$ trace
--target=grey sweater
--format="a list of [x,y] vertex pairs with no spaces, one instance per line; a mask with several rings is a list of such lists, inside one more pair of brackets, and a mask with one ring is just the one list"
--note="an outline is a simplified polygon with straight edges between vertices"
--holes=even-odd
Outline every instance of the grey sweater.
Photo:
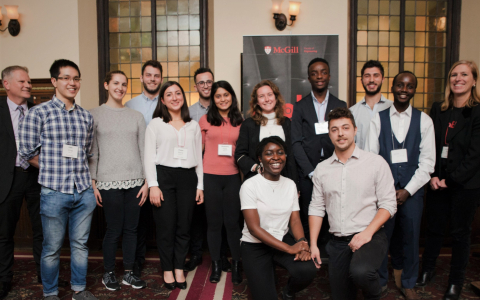
[[141,113],[126,107],[122,108],[113,108],[104,104],[99,107],[95,108],[90,111],[94,119],[94,138],[92,146],[92,152],[93,156],[89,159],[89,167],[92,179],[102,182],[120,181],[134,179],[145,178],[143,168],[144,146],[144,141],[146,128],[145,121]]

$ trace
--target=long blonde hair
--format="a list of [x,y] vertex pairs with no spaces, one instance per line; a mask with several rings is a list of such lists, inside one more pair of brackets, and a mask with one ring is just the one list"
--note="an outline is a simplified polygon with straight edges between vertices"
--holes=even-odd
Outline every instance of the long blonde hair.
[[476,83],[479,75],[479,70],[475,62],[466,60],[461,60],[453,64],[448,74],[447,79],[445,91],[445,98],[442,104],[441,109],[443,111],[453,107],[454,103],[454,96],[451,91],[450,84],[450,78],[453,70],[459,65],[464,64],[470,67],[475,83],[472,87],[471,91],[471,95],[466,104],[467,107],[471,107],[475,106],[480,103],[480,86]]

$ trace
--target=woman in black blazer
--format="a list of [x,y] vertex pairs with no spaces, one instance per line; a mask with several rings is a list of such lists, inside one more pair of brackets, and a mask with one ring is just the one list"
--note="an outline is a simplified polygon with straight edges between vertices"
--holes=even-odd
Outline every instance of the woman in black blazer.
[[470,253],[470,245],[471,225],[480,202],[480,89],[477,85],[479,70],[475,63],[470,61],[459,61],[453,65],[449,73],[446,90],[445,101],[434,103],[431,109],[430,115],[434,123],[436,147],[436,160],[435,171],[431,175],[430,188],[427,194],[426,211],[427,224],[426,245],[423,255],[422,271],[417,282],[417,286],[425,286],[435,274],[435,263],[442,246],[444,229],[449,220],[452,239],[452,256],[448,288],[443,299],[458,299],[465,279],[465,271]]
[[291,123],[290,119],[284,116],[284,108],[285,102],[277,86],[272,82],[268,80],[263,80],[254,87],[251,95],[249,117],[241,125],[239,137],[237,141],[235,153],[235,158],[246,180],[258,173],[261,166],[257,164],[255,152],[257,146],[262,139],[269,136],[278,136],[286,142],[286,152],[287,156],[286,167],[282,171],[281,175],[291,179],[297,184],[297,171],[291,145]]

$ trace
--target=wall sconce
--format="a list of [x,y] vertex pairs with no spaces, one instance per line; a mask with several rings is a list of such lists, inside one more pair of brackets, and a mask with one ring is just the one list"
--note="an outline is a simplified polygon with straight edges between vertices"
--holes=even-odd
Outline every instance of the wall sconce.
[[[18,5],[5,5],[5,7],[7,11],[7,15],[10,20],[8,24],[7,28],[6,28],[2,30],[0,28],[0,31],[4,32],[8,29],[9,33],[13,36],[17,36],[19,34],[20,30],[20,24],[18,21],[19,16],[18,9]],[[0,8],[0,25],[1,27],[2,23],[3,16],[1,12],[1,5]]]
[[296,19],[297,14],[298,15],[301,2],[291,1],[289,1],[289,10],[290,20],[292,21],[291,24],[287,24],[287,19],[285,15],[281,11],[281,7],[283,0],[272,0],[273,6],[272,8],[274,16],[275,22],[275,26],[279,31],[283,31],[286,27],[287,25],[291,27],[293,23]]

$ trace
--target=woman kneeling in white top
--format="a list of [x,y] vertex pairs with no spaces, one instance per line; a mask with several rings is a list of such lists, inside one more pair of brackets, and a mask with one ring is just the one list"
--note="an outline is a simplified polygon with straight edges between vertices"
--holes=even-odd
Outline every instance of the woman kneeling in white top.
[[[282,291],[282,299],[295,299],[295,293],[304,289],[312,282],[317,270],[311,260],[309,245],[305,238],[300,219],[297,191],[294,181],[280,175],[286,161],[285,148],[285,142],[277,136],[264,138],[258,145],[256,154],[263,172],[245,181],[240,190],[241,206],[245,220],[241,246],[244,269],[252,295],[254,300],[277,300],[277,294],[275,289],[274,270],[275,263],[287,269],[291,276],[287,284]],[[292,236],[288,231],[289,222]]]
[[154,112],[152,121],[148,125],[145,136],[145,171],[150,193],[150,200],[153,206],[153,213],[156,226],[156,239],[162,268],[164,276],[165,287],[172,290],[176,288],[186,289],[186,284],[183,268],[188,249],[190,237],[189,232],[195,203],[199,204],[203,203],[203,175],[202,152],[202,140],[201,131],[198,123],[190,118],[184,92],[178,82],[168,81],[162,87],[160,91],[160,99]]

